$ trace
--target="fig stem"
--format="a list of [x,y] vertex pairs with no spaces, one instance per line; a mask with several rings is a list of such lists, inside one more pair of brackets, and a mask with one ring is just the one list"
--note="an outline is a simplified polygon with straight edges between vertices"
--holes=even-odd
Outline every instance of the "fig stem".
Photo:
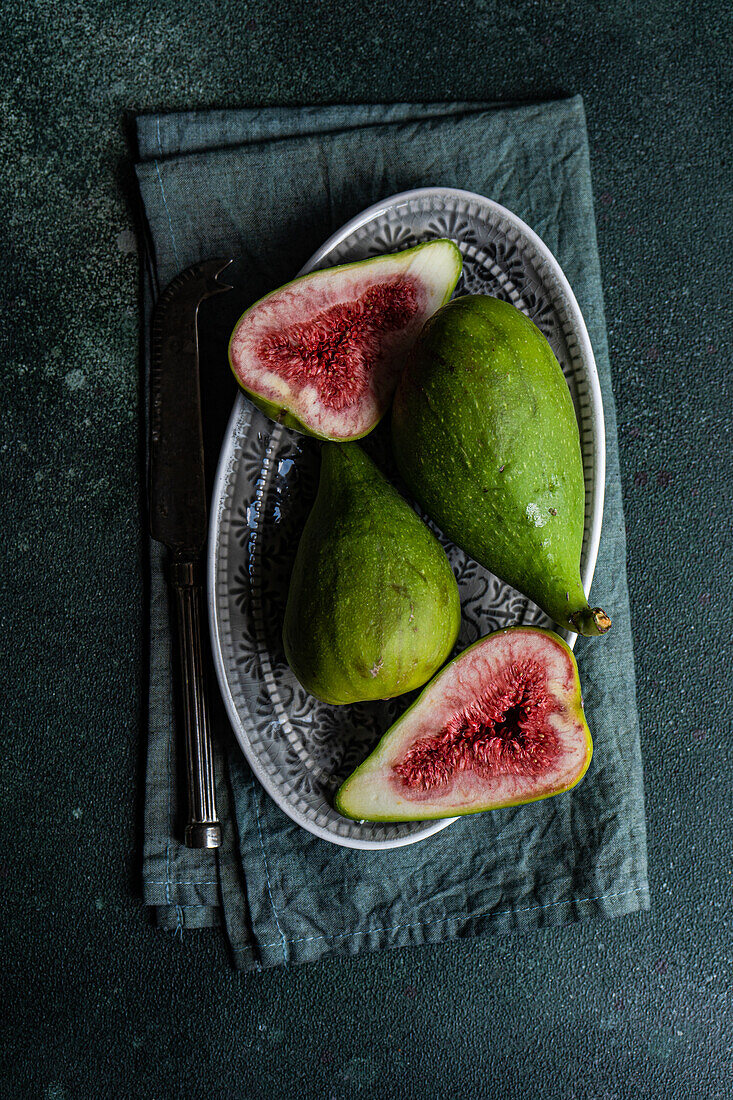
[[598,636],[606,633],[611,628],[611,618],[600,608],[592,608],[588,607],[580,610],[571,615],[568,620],[575,631],[583,636]]

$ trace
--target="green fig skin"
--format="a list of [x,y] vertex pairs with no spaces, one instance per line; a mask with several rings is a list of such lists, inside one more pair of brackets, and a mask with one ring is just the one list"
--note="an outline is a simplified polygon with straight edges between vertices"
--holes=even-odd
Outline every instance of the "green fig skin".
[[356,443],[323,444],[319,490],[299,543],[290,584],[283,629],[284,651],[293,673],[305,689],[326,703],[345,704],[393,697],[422,686],[447,659],[456,641],[460,623],[460,604],[457,584],[445,552],[436,538]]
[[585,636],[605,633],[611,622],[602,610],[590,608],[580,580],[580,559],[584,527],[585,490],[579,432],[572,400],[561,368],[545,338],[529,318],[509,304],[483,294],[456,298],[426,322],[398,385],[392,409],[393,450],[401,476],[422,507],[447,536],[482,565],[532,599],[558,624]]
[[[265,416],[287,428],[321,441],[325,441],[327,437],[318,434],[307,426],[290,412],[246,389],[244,391],[252,402]],[[369,433],[370,428],[361,435],[351,438],[355,439],[360,438]]]

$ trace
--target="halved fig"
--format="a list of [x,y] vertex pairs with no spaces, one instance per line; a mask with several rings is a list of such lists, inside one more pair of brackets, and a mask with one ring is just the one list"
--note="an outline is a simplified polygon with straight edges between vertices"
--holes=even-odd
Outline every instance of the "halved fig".
[[310,273],[270,293],[248,309],[236,324],[229,343],[229,361],[239,384],[268,417],[306,434],[335,441],[358,439],[372,430],[386,412],[404,365],[404,359],[426,320],[450,299],[463,267],[459,249],[451,240],[439,239],[396,253]]
[[535,801],[569,790],[584,776],[592,756],[592,740],[584,716],[577,665],[571,650],[557,634],[535,628],[512,627],[486,636],[458,656],[431,681],[408,711],[389,729],[371,755],[339,788],[334,805],[343,816],[359,820],[396,822],[457,816]]

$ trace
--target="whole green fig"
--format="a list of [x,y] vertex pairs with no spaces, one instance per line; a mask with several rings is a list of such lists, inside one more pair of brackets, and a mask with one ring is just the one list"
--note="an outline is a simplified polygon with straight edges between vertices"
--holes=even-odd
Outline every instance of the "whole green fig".
[[309,692],[327,703],[342,704],[393,697],[422,686],[447,659],[457,638],[460,620],[460,605],[457,584],[446,555],[438,540],[357,444],[324,444],[318,493],[300,540],[291,579],[283,629],[284,652],[296,677]]

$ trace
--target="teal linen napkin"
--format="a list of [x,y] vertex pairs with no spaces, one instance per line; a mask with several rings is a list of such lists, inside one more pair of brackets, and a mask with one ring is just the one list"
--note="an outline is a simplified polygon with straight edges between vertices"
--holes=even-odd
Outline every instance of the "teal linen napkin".
[[[607,436],[607,478],[603,532],[593,586],[594,601],[612,613],[613,629],[605,639],[579,640],[576,649],[595,752],[589,772],[576,790],[540,803],[462,819],[425,842],[391,851],[355,851],[331,845],[297,827],[259,787],[232,736],[218,698],[213,699],[218,802],[224,825],[224,845],[217,854],[187,851],[177,840],[179,763],[173,728],[168,608],[159,547],[152,543],[150,558],[150,687],[144,859],[144,898],[165,928],[179,929],[223,923],[237,967],[254,969],[382,948],[546,926],[649,908],[644,809],[614,405],[606,340],[583,103],[577,98],[534,105],[446,104],[235,110],[140,116],[137,121],[140,162],[137,171],[147,224],[149,299],[183,268],[206,257],[234,254],[243,258],[247,274],[238,290],[242,305],[290,279],[327,236],[365,207],[396,192],[427,185],[456,187],[483,194],[510,208],[533,228],[553,251],[572,285],[588,326],[602,386]],[[234,396],[213,374],[203,373],[203,402]]]

